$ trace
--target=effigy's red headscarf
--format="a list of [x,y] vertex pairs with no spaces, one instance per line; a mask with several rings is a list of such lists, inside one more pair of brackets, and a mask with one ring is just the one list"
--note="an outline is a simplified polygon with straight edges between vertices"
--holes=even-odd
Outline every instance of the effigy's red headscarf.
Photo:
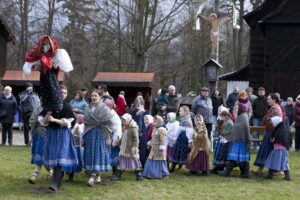
[[[50,70],[52,67],[52,59],[55,55],[59,47],[55,39],[54,39],[47,35],[43,35],[45,36],[41,36],[37,44],[32,50],[28,50],[26,53],[25,61],[28,62],[34,62],[40,60],[41,60],[42,69],[44,69],[42,71]],[[51,47],[47,53],[44,53],[42,48],[44,43],[47,38]]]

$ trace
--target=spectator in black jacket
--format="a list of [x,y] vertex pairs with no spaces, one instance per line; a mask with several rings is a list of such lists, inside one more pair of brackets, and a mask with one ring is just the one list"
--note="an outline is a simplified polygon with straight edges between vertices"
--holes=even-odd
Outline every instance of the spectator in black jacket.
[[229,95],[227,99],[226,104],[229,109],[229,110],[232,114],[233,110],[233,108],[235,104],[238,99],[239,90],[238,86],[235,85],[233,88],[233,92],[230,94]]
[[[259,87],[258,90],[258,97],[255,99],[254,100],[252,104],[253,112],[253,126],[262,126],[263,124],[263,119],[265,115],[266,115],[268,111],[268,107],[267,98],[265,95],[265,90],[263,87]],[[253,133],[253,138],[258,138],[259,136],[257,132]],[[257,145],[257,143],[253,143],[253,148],[256,149]]]
[[0,95],[0,121],[2,124],[2,144],[0,145],[5,145],[6,143],[7,135],[8,137],[8,142],[11,147],[12,144],[13,135],[12,132],[12,126],[14,121],[14,117],[17,111],[17,103],[15,98],[12,94],[12,89],[10,86],[6,86],[4,89],[3,94]]

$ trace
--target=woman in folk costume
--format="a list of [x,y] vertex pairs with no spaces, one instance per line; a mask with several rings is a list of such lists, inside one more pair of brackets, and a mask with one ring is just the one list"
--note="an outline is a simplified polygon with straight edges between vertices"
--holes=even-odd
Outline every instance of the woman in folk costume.
[[72,130],[74,140],[76,148],[76,151],[78,159],[78,165],[73,167],[63,167],[63,171],[70,175],[69,176],[67,180],[65,181],[72,182],[74,178],[74,174],[82,171],[82,158],[83,154],[82,139],[84,128],[84,119],[83,121],[84,115],[82,114],[77,114],[76,117],[76,123],[73,129]]
[[178,135],[177,136],[179,125],[179,123],[176,118],[176,114],[173,112],[171,112],[167,114],[167,122],[166,126],[167,130],[167,159],[168,163],[172,160],[172,156],[174,148],[175,143]]
[[144,125],[143,129],[140,134],[139,151],[140,160],[143,167],[144,167],[147,159],[149,155],[150,151],[147,144],[151,139],[152,135],[152,131],[154,128],[155,127],[153,123],[153,117],[150,115],[145,115],[144,118]]
[[238,114],[236,118],[235,122],[232,128],[232,132],[230,135],[229,140],[232,144],[227,158],[228,162],[227,166],[225,171],[223,171],[219,172],[220,175],[225,176],[230,176],[231,172],[234,167],[239,166],[241,172],[240,177],[243,178],[249,178],[249,171],[250,165],[249,167],[250,155],[250,131],[249,124],[248,109],[247,105],[243,103],[239,103],[238,110]]
[[[52,183],[49,189],[52,191],[56,191],[60,188],[63,178],[63,174],[62,167],[74,167],[78,165],[78,160],[73,135],[71,129],[75,124],[75,117],[71,107],[66,101],[63,101],[63,106],[61,111],[52,111],[52,113],[47,112],[44,119],[44,124],[48,124],[45,137],[44,164],[46,167],[54,169]],[[67,96],[67,87],[61,84],[61,95],[63,100],[65,100]]]
[[151,140],[148,145],[149,145],[151,149],[150,152],[149,156],[146,162],[143,173],[143,176],[150,179],[167,179],[169,178],[169,174],[166,157],[166,149],[167,151],[166,144],[167,132],[166,128],[163,127],[164,123],[164,119],[161,116],[157,115],[154,117],[154,121],[153,123],[155,127],[152,132],[152,135]]
[[119,162],[117,171],[111,180],[113,181],[117,181],[121,180],[122,175],[125,169],[134,169],[136,174],[136,180],[138,181],[142,181],[143,179],[141,171],[142,166],[139,159],[139,148],[138,150],[139,142],[139,132],[137,123],[133,120],[131,115],[126,113],[121,118],[123,126],[123,131],[119,155]]
[[96,183],[101,183],[101,178],[98,172],[106,172],[110,170],[111,166],[110,151],[113,126],[111,118],[111,110],[101,101],[100,90],[94,90],[91,95],[91,104],[89,108],[85,113],[84,120],[85,126],[83,139],[84,141],[84,157],[83,155],[84,163],[84,167],[90,176],[87,185],[92,187]]
[[280,104],[279,99],[277,95],[273,93],[272,93],[268,96],[267,100],[268,104],[270,107],[268,111],[263,120],[263,122],[266,127],[266,133],[259,147],[259,150],[257,154],[256,159],[254,163],[255,166],[258,166],[258,169],[256,171],[252,171],[253,174],[258,175],[262,175],[263,173],[263,169],[265,165],[266,159],[267,161],[268,156],[273,149],[273,145],[270,141],[271,139],[272,131],[274,128],[270,122],[271,118],[275,117],[276,116],[281,117],[283,120],[283,115],[284,115],[280,107],[279,102]]
[[216,143],[216,147],[214,152],[214,156],[213,163],[214,167],[210,172],[216,175],[218,171],[223,171],[226,166],[228,163],[227,159],[228,155],[231,145],[230,141],[229,143],[230,136],[232,132],[233,123],[228,109],[224,109],[219,115],[218,124],[217,122],[216,130],[218,131],[219,135],[218,141]]
[[194,119],[195,121],[196,127],[193,141],[190,153],[189,153],[187,161],[186,166],[190,171],[190,174],[196,174],[200,172],[201,172],[201,175],[205,176],[208,174],[209,168],[209,154],[208,135],[207,130],[205,124],[201,115],[196,115]]
[[178,133],[179,133],[174,146],[174,150],[172,156],[172,166],[170,172],[174,172],[175,170],[176,165],[179,164],[179,169],[181,168],[183,164],[186,164],[187,159],[193,139],[193,133],[194,131],[189,108],[186,106],[181,106],[179,110],[180,120],[179,128]]
[[63,49],[59,49],[59,47],[55,40],[51,36],[43,35],[39,40],[37,45],[31,50],[27,51],[25,59],[25,63],[23,67],[23,71],[26,76],[30,75],[32,68],[35,67],[40,68],[40,82],[42,102],[43,110],[47,112],[61,110],[63,106],[63,100],[60,95],[60,89],[57,77],[60,69],[65,72],[69,72],[73,70],[73,66],[71,62],[70,58],[67,52]]
[[292,180],[290,178],[289,168],[288,157],[288,152],[287,148],[289,147],[289,134],[283,122],[281,117],[276,116],[272,118],[271,117],[271,122],[274,128],[274,130],[272,133],[271,140],[274,144],[274,148],[269,155],[267,159],[265,164],[265,168],[269,169],[268,175],[265,176],[266,179],[272,179],[273,177],[273,173],[277,172],[278,171],[284,171],[285,176],[283,179],[288,181]]
[[[44,136],[46,133],[46,128],[43,123],[41,119],[44,119],[41,115],[42,111],[43,110],[41,106],[35,108],[29,120],[32,131],[31,133],[32,135],[32,153],[31,164],[35,164],[35,169],[30,179],[29,180],[30,183],[34,184],[36,183],[41,170],[44,163],[43,157],[44,155]],[[53,170],[49,168],[45,168],[48,172],[47,179],[51,179],[53,172]]]
[[119,161],[119,153],[120,149],[119,147],[122,136],[122,124],[121,120],[119,116],[114,109],[113,109],[115,105],[113,100],[109,99],[106,99],[104,102],[109,108],[111,112],[112,130],[112,137],[111,152],[110,156],[111,160],[111,164],[113,171],[113,175],[115,174]]

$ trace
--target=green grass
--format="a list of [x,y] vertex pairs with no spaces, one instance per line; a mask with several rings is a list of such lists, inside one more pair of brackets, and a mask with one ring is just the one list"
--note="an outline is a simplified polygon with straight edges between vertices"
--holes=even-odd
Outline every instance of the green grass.
[[[120,182],[114,183],[108,182],[108,185],[97,185],[91,188],[86,185],[87,177],[84,173],[76,174],[74,183],[68,183],[64,182],[60,191],[55,194],[50,194],[45,192],[50,182],[44,179],[47,173],[43,170],[36,185],[28,184],[28,179],[32,173],[34,166],[30,164],[30,149],[25,147],[0,147],[0,199],[61,199],[65,200],[70,199],[118,199],[122,200],[141,199],[177,199],[238,199],[273,199],[300,199],[300,154],[290,152],[291,182],[284,181],[279,176],[270,181],[259,177],[254,177],[248,180],[238,178],[239,172],[237,168],[233,173],[233,177],[228,178],[220,177],[216,175],[210,175],[206,177],[193,177],[187,176],[187,169],[182,169],[170,175],[170,180],[165,181],[157,180],[145,180],[141,182],[136,182],[134,172],[125,172]],[[106,173],[102,175],[102,179],[109,180],[110,173]],[[256,156],[252,153],[252,164]],[[251,166],[252,170],[255,167]]]

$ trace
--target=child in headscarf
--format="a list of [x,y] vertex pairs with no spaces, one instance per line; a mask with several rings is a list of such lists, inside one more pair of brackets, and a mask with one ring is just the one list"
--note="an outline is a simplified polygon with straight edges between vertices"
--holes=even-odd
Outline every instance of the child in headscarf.
[[289,147],[289,135],[281,117],[276,116],[272,118],[271,117],[271,122],[274,128],[275,128],[272,133],[271,140],[274,144],[274,148],[269,155],[267,159],[265,164],[265,168],[269,169],[268,175],[265,176],[266,179],[271,179],[273,178],[273,174],[278,171],[284,171],[285,176],[283,179],[288,181],[292,180],[290,178],[289,168],[288,157],[288,152],[287,148]]
[[140,134],[139,152],[140,160],[143,168],[149,155],[150,151],[148,148],[147,144],[151,139],[152,131],[154,127],[153,122],[153,117],[150,115],[145,115],[144,117],[144,121],[145,127],[144,125],[143,129]]
[[138,127],[137,123],[133,120],[131,115],[127,113],[122,116],[123,131],[119,155],[119,161],[118,168],[116,172],[112,178],[112,181],[117,181],[121,180],[122,175],[125,169],[134,169],[136,174],[136,180],[138,181],[142,181],[143,179],[141,171],[142,166],[139,159],[139,148],[138,150],[139,142],[139,138]]
[[176,119],[176,114],[173,112],[171,112],[167,114],[167,121],[168,123],[166,124],[167,132],[167,159],[168,163],[172,160],[172,156],[174,148],[175,143],[178,135],[177,136],[179,126],[179,122]]
[[206,175],[208,174],[209,166],[209,152],[208,137],[207,130],[205,124],[201,115],[196,115],[194,119],[195,121],[196,128],[195,130],[194,137],[190,153],[189,153],[187,162],[186,167],[190,170],[190,174],[196,174],[201,171],[201,175],[207,176]]
[[240,177],[243,178],[249,178],[249,169],[250,151],[249,153],[250,147],[250,135],[249,122],[248,109],[247,105],[243,103],[239,103],[238,106],[238,115],[233,126],[231,136],[230,134],[229,140],[232,144],[227,159],[229,161],[227,167],[225,171],[218,173],[221,175],[226,176],[230,176],[231,171],[234,167],[239,166],[240,168],[241,173]]
[[82,160],[83,154],[82,139],[84,128],[84,119],[83,121],[84,115],[82,114],[77,114],[76,117],[76,123],[72,131],[75,144],[76,148],[76,151],[78,159],[78,165],[73,167],[63,167],[62,170],[68,174],[69,174],[69,176],[67,180],[65,181],[72,182],[74,178],[74,173],[83,171],[82,170]]
[[193,139],[193,131],[194,133],[192,121],[191,119],[189,107],[185,106],[181,106],[179,110],[180,120],[179,130],[178,132],[179,134],[176,140],[176,142],[174,146],[174,150],[172,156],[172,166],[170,172],[174,172],[176,165],[179,164],[179,170],[182,166],[182,164],[186,164],[188,154],[190,150],[190,147],[192,143]]
[[[44,136],[46,132],[46,129],[42,121],[40,116],[42,111],[42,107],[40,106],[36,108],[35,108],[29,120],[32,130],[32,156],[31,163],[35,165],[35,169],[30,179],[29,178],[29,183],[34,184],[36,183],[41,170],[44,163],[43,157],[44,153]],[[53,170],[49,168],[45,168],[48,172],[47,179],[53,178],[52,177],[53,173]]]
[[119,159],[118,154],[119,156],[120,147],[119,149],[119,144],[122,137],[122,124],[121,120],[119,116],[114,109],[115,105],[113,100],[106,98],[108,99],[104,100],[104,104],[106,104],[110,110],[111,112],[112,130],[112,136],[111,151],[110,155],[111,161],[112,171],[113,169],[112,175],[114,175],[116,171],[118,165]]
[[217,142],[215,143],[217,144],[215,149],[214,156],[213,165],[215,166],[211,171],[211,173],[217,174],[218,171],[223,171],[225,166],[228,164],[227,159],[231,144],[229,141],[230,135],[232,131],[233,124],[229,111],[226,109],[221,112],[219,116],[218,123],[216,128],[219,133],[219,138]]
[[167,179],[169,178],[169,174],[168,169],[166,158],[166,135],[167,133],[166,128],[163,127],[164,121],[162,117],[158,115],[157,114],[154,118],[154,122],[152,123],[156,126],[155,127],[152,132],[152,138],[148,145],[151,147],[151,150],[148,158],[145,165],[144,169],[143,176],[150,179]]

